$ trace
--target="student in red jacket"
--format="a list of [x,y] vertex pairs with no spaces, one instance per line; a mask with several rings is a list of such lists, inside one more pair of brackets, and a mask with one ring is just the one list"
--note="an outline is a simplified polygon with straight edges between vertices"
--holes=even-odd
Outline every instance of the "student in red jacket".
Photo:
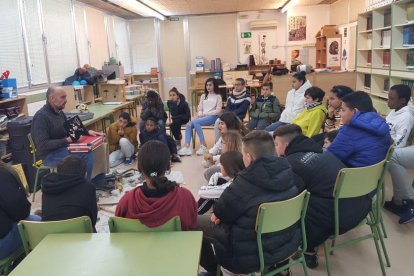
[[157,227],[165,223],[175,216],[179,216],[181,221],[182,230],[190,230],[196,227],[197,221],[197,205],[195,200],[190,191],[167,179],[165,172],[170,169],[170,153],[168,148],[163,142],[153,140],[145,143],[139,151],[138,160],[138,170],[143,174],[145,181],[143,185],[132,190],[122,197],[116,209],[115,215],[121,217],[136,219],[148,227]]

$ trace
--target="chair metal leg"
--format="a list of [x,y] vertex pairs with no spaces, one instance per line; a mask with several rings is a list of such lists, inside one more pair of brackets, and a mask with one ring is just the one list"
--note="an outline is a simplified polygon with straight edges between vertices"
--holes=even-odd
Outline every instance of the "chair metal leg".
[[38,167],[36,170],[35,181],[33,189],[32,203],[33,202],[35,201],[35,196],[37,189],[38,177],[40,169],[39,171]]
[[387,267],[391,267],[390,261],[389,258],[386,247],[384,241],[384,239],[381,233],[380,234],[380,230],[379,226],[377,226],[377,230],[383,253],[385,258]]
[[[331,247],[332,249],[335,245],[336,239],[332,239],[331,243]],[[331,250],[330,255],[333,255],[334,253],[334,251],[332,251]]]
[[301,263],[303,268],[304,274],[306,276],[308,276],[308,271],[304,255],[302,252],[301,256],[302,254],[302,258]]
[[380,223],[382,232],[384,238],[388,238],[387,234],[383,220],[382,215],[380,215]]
[[331,276],[332,275],[331,271],[330,260],[330,249],[328,248],[327,241],[324,244],[324,249],[326,265],[326,268],[328,276]]
[[380,266],[382,273],[383,276],[386,276],[385,268],[384,265],[381,253],[381,251],[380,247],[378,243],[378,234],[377,230],[375,226],[370,225],[371,231],[374,236],[373,238],[377,253],[380,264]]

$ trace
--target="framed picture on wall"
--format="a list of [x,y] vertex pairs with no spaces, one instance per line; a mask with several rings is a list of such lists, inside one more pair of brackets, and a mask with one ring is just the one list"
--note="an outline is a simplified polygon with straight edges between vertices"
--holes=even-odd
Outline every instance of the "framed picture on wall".
[[306,40],[306,16],[291,16],[289,17],[288,18],[288,40],[291,41],[301,41]]
[[327,53],[327,67],[340,67],[341,65],[341,38],[327,38],[327,48],[328,46]]

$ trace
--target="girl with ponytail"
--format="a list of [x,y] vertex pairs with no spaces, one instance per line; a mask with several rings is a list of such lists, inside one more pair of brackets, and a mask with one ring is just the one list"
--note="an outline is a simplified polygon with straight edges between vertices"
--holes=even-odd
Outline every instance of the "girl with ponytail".
[[179,216],[183,230],[191,230],[196,226],[197,220],[197,205],[195,200],[190,191],[180,186],[175,182],[168,180],[165,174],[170,168],[170,153],[168,148],[163,142],[152,140],[144,144],[140,150],[138,156],[138,170],[144,177],[145,181],[142,186],[137,187],[126,194],[122,197],[116,209],[115,215],[121,217],[136,219],[148,227],[157,227],[163,224],[175,216]]

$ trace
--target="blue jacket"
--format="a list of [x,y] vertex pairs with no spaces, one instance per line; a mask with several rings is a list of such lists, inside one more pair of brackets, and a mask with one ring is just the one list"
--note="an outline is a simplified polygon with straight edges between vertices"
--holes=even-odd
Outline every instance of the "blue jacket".
[[383,118],[375,112],[357,112],[352,118],[350,123],[341,127],[337,136],[327,150],[343,161],[346,166],[351,167],[361,167],[375,164],[383,160],[390,145],[391,139],[388,126]]

